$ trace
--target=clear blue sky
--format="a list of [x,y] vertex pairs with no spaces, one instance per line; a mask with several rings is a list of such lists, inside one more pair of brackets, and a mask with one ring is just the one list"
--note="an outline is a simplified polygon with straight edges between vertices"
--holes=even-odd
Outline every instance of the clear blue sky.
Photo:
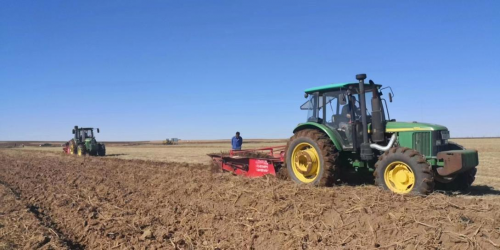
[[365,73],[377,83],[392,86],[396,96],[390,106],[391,116],[403,121],[425,121],[449,126],[452,136],[500,136],[500,81],[500,1],[234,1],[2,1],[0,9],[0,140],[68,140],[74,125],[101,127],[100,140],[156,140],[172,137],[187,139],[211,139],[230,138],[238,129],[244,138],[288,138],[295,125],[306,119],[306,113],[298,108],[304,101],[303,92],[306,88],[338,82],[355,81],[355,73]]

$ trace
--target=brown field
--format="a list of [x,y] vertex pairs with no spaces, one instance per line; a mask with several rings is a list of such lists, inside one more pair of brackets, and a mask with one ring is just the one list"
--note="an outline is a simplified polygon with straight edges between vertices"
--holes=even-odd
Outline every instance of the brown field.
[[[212,141],[184,141],[178,145],[161,145],[161,141],[143,142],[107,142],[107,153],[109,158],[132,159],[149,160],[167,162],[198,163],[205,164],[211,160],[205,155],[216,152],[227,151],[231,148],[229,140],[214,140]],[[479,149],[480,164],[478,170],[477,178],[475,183],[479,185],[485,185],[500,190],[500,175],[499,168],[497,164],[500,160],[500,138],[493,139],[454,139],[454,141],[468,148]],[[244,144],[244,148],[252,148],[267,147],[286,144],[286,140],[247,140],[248,142]],[[38,147],[38,145],[44,142],[29,142],[25,148],[15,148],[21,150],[33,150],[42,151],[63,152],[59,145],[63,142],[53,142],[51,143],[58,146],[50,147]],[[23,142],[17,142],[18,145]]]
[[[211,173],[206,153],[228,150],[229,142],[187,142],[173,146],[164,146],[153,143],[107,143],[108,157],[76,157],[62,154],[60,147],[0,148],[0,249],[315,249],[500,249],[500,174],[495,163],[500,161],[500,139],[463,139],[455,141],[469,148],[477,148],[480,153],[480,164],[475,184],[469,194],[447,194],[437,193],[424,197],[395,195],[371,186],[340,186],[329,188],[313,188],[274,178],[247,179],[229,174]],[[269,142],[262,140],[245,144],[245,148],[280,145],[280,141]]]

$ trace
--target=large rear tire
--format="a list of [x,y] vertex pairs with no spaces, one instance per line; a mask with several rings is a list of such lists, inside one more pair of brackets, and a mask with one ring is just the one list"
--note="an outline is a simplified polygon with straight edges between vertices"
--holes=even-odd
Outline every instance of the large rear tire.
[[394,147],[382,154],[375,165],[376,168],[374,173],[375,179],[375,184],[384,189],[400,194],[421,194],[426,195],[434,191],[434,176],[432,168],[427,162],[424,156],[417,151],[412,149],[400,147]]
[[322,132],[312,129],[305,129],[295,133],[290,139],[285,150],[286,154],[286,166],[289,177],[295,182],[319,186],[329,186],[333,185],[338,177],[339,168],[337,165],[338,152],[330,138]]
[[[436,189],[447,191],[457,191],[464,192],[468,191],[475,180],[475,176],[477,172],[477,168],[474,168],[459,174],[455,176],[450,179],[446,179],[442,177],[440,178],[436,178]],[[453,142],[449,142],[448,150],[463,150],[466,148],[461,145]]]

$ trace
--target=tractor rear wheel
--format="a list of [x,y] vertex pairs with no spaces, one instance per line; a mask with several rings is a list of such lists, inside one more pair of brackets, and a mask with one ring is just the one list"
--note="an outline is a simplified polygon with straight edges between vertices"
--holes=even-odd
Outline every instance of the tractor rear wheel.
[[[447,191],[458,191],[465,192],[469,190],[472,184],[475,180],[475,176],[477,172],[477,168],[474,168],[450,178],[436,178],[436,189]],[[462,150],[466,149],[463,146],[453,142],[449,142],[448,150]],[[437,177],[438,175],[436,172],[435,174]]]
[[286,153],[286,165],[288,174],[293,181],[297,183],[302,183],[320,186],[332,186],[338,177],[337,173],[339,169],[337,162],[338,152],[330,138],[322,132],[312,129],[306,129],[297,132],[292,136],[287,144]]
[[434,191],[434,176],[432,168],[427,162],[425,158],[417,151],[412,149],[400,147],[395,147],[390,149],[380,156],[375,166],[376,168],[374,172],[375,180],[375,184],[384,189],[400,194],[406,194],[410,193],[417,194],[428,194]]
[[86,150],[84,145],[78,145],[77,150],[78,156],[82,156],[86,155]]

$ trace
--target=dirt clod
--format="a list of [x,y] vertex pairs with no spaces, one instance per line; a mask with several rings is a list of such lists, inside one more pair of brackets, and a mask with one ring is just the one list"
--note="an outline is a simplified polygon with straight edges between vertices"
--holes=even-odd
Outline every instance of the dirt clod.
[[141,235],[140,240],[145,241],[143,240],[149,239],[153,237],[153,234],[151,230],[150,229],[146,229],[148,230],[145,230],[143,234]]

